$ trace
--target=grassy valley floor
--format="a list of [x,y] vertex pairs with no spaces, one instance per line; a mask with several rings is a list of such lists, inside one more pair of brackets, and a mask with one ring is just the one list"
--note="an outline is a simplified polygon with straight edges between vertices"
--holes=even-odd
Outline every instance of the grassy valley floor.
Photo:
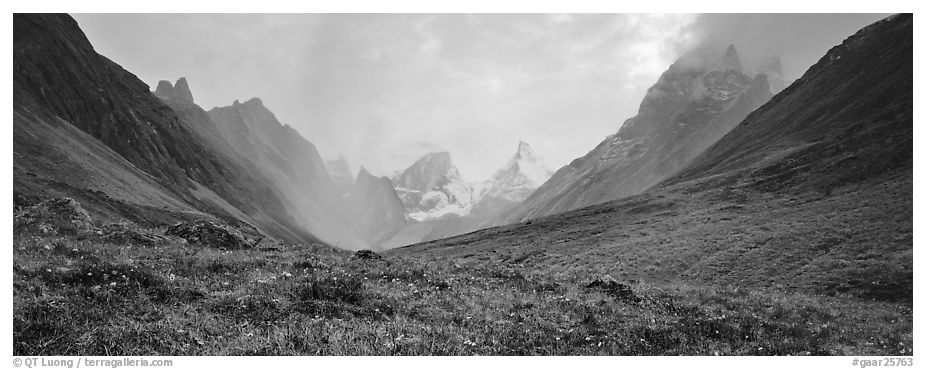
[[107,241],[93,236],[49,236],[20,231],[14,237],[14,355],[699,355],[912,355],[912,304],[870,301],[848,296],[827,296],[778,291],[688,284],[677,282],[630,282],[631,294],[616,294],[589,288],[573,279],[524,273],[512,264],[459,265],[451,259],[415,257],[391,253],[378,260],[364,260],[324,245],[288,245],[264,243],[255,249],[227,251],[198,247],[170,237],[147,246]]

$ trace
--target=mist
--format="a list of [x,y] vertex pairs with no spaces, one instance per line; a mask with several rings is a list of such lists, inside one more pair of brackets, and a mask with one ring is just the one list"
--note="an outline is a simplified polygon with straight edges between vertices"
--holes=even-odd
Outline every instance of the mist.
[[159,80],[187,76],[196,102],[207,109],[257,97],[284,123],[292,126],[316,145],[326,160],[344,154],[355,173],[362,165],[375,174],[388,174],[389,158],[408,145],[425,142],[448,150],[465,178],[479,180],[488,177],[513,154],[519,141],[526,141],[555,169],[584,154],[634,114],[646,90],[681,53],[703,44],[735,44],[746,66],[772,55],[781,57],[785,78],[796,79],[826,51],[862,27],[885,16],[870,14],[666,14],[533,14],[529,15],[403,14],[74,14],[98,52],[109,57],[154,87]]

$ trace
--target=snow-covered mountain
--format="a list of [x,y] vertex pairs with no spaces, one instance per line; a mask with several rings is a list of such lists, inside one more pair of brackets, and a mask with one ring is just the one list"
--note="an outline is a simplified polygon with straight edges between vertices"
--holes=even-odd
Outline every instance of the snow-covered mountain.
[[536,154],[528,143],[520,141],[517,151],[509,161],[492,176],[492,178],[477,185],[474,190],[477,203],[490,199],[498,199],[510,202],[521,202],[553,175],[554,171],[549,168],[540,156]]
[[[467,216],[478,208],[481,216],[489,211],[517,203],[525,199],[554,173],[526,142],[519,142],[517,152],[489,179],[484,181],[470,182],[462,179],[458,170],[453,164],[449,153],[445,151],[427,153],[393,178],[393,182],[410,218],[420,222],[441,218],[448,215],[459,216]],[[433,145],[421,146],[433,148]]]
[[440,152],[428,153],[416,161],[409,167],[393,178],[393,183],[399,196],[410,218],[418,221],[422,221],[440,218],[447,215],[465,216],[472,210],[474,196],[472,184],[462,179],[457,168],[453,165],[449,152]]

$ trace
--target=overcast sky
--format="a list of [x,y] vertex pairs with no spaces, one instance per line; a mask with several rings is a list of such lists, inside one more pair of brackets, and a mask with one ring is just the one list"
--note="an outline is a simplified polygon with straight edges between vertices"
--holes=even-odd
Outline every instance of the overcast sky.
[[430,143],[447,149],[464,177],[475,181],[487,178],[515,152],[519,139],[529,143],[555,170],[589,151],[635,113],[646,90],[680,53],[703,42],[737,45],[745,63],[769,55],[780,55],[786,77],[796,79],[830,48],[864,26],[885,16],[866,14],[820,15],[702,15],[690,14],[656,15],[603,14],[589,15],[439,15],[163,14],[74,14],[97,51],[115,61],[153,87],[160,80],[187,77],[196,102],[206,109],[259,96],[283,123],[292,125],[317,146],[326,160],[344,153],[355,172],[361,164],[374,171],[389,166],[382,159],[417,141]]

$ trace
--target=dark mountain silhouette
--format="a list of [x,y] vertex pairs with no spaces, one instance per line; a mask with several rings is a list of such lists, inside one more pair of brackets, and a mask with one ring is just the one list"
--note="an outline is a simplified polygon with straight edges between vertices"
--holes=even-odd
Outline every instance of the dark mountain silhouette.
[[[67,15],[47,14],[15,14],[14,23],[14,198],[25,205],[49,196],[70,195],[88,202],[87,207],[105,217],[125,217],[139,221],[151,221],[155,215],[160,223],[195,213],[223,218],[227,221],[255,226],[270,235],[291,241],[314,240],[286,211],[279,194],[257,177],[199,140],[194,132],[198,129],[155,96],[141,80],[108,59],[96,53],[74,20]],[[187,87],[181,86],[173,91],[178,99],[193,101]]]
[[555,215],[398,249],[396,254],[451,257],[462,263],[515,263],[524,268],[567,278],[605,272],[625,279],[691,282],[807,291],[891,301],[912,301],[912,144],[913,15],[900,14],[868,26],[829,51],[799,79],[752,114],[680,172],[643,194]]

